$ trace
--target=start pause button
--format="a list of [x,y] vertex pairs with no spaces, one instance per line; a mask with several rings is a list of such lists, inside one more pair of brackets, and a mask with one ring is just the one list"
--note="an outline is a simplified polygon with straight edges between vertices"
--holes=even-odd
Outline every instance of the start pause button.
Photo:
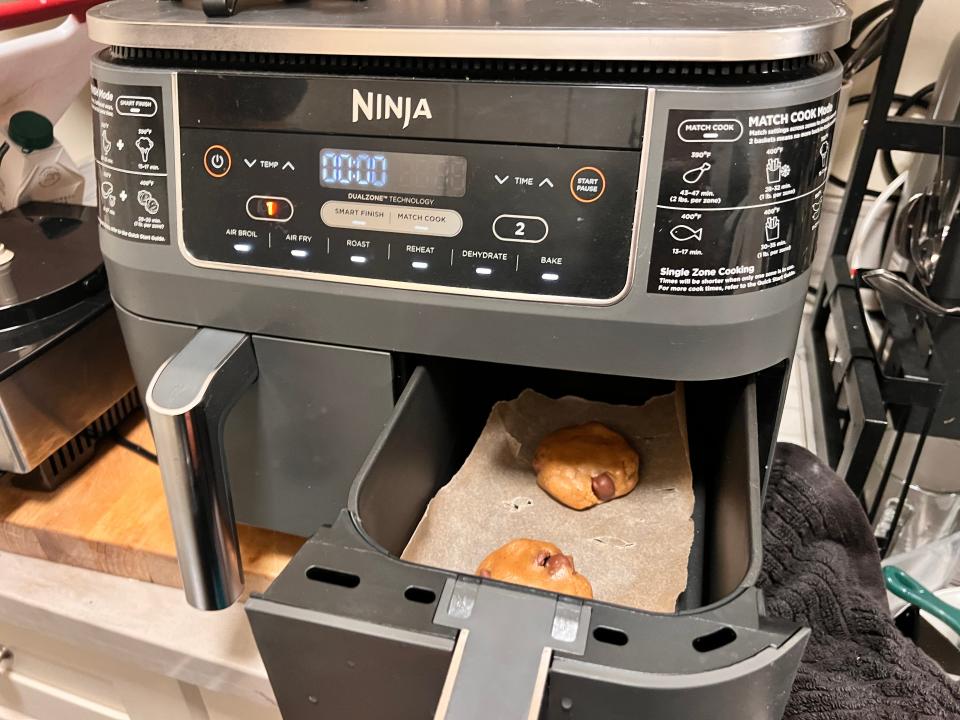
[[598,168],[587,166],[579,169],[572,175],[570,183],[570,191],[574,198],[580,202],[591,203],[599,199],[605,190],[605,178],[602,172]]

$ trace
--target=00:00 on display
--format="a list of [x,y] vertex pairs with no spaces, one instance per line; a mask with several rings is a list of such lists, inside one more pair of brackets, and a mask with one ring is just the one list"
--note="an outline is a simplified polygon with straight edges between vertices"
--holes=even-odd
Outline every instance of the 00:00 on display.
[[353,185],[383,187],[387,184],[387,159],[384,155],[360,153],[355,156],[350,153],[337,152],[322,152],[321,164],[322,180],[324,184],[335,185]]

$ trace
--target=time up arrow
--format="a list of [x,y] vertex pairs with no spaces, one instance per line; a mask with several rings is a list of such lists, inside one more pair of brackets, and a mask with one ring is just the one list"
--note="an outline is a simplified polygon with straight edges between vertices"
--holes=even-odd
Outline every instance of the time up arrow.
[[542,186],[547,185],[551,188],[555,186],[549,178],[545,178],[539,183],[539,187],[544,187]]

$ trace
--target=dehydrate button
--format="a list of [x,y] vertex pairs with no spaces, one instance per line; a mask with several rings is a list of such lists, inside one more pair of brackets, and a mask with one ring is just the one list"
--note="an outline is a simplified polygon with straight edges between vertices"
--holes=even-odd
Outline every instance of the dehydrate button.
[[605,176],[598,168],[587,166],[579,169],[572,175],[570,183],[570,191],[574,198],[580,202],[591,203],[599,199],[605,190]]

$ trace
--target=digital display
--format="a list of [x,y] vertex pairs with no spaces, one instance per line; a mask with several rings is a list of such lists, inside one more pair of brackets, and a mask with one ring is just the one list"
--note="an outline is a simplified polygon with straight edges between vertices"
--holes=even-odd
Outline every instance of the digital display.
[[324,148],[320,154],[320,181],[324,187],[347,189],[376,190],[419,195],[462,197],[466,190],[466,158],[458,156],[438,155]]

